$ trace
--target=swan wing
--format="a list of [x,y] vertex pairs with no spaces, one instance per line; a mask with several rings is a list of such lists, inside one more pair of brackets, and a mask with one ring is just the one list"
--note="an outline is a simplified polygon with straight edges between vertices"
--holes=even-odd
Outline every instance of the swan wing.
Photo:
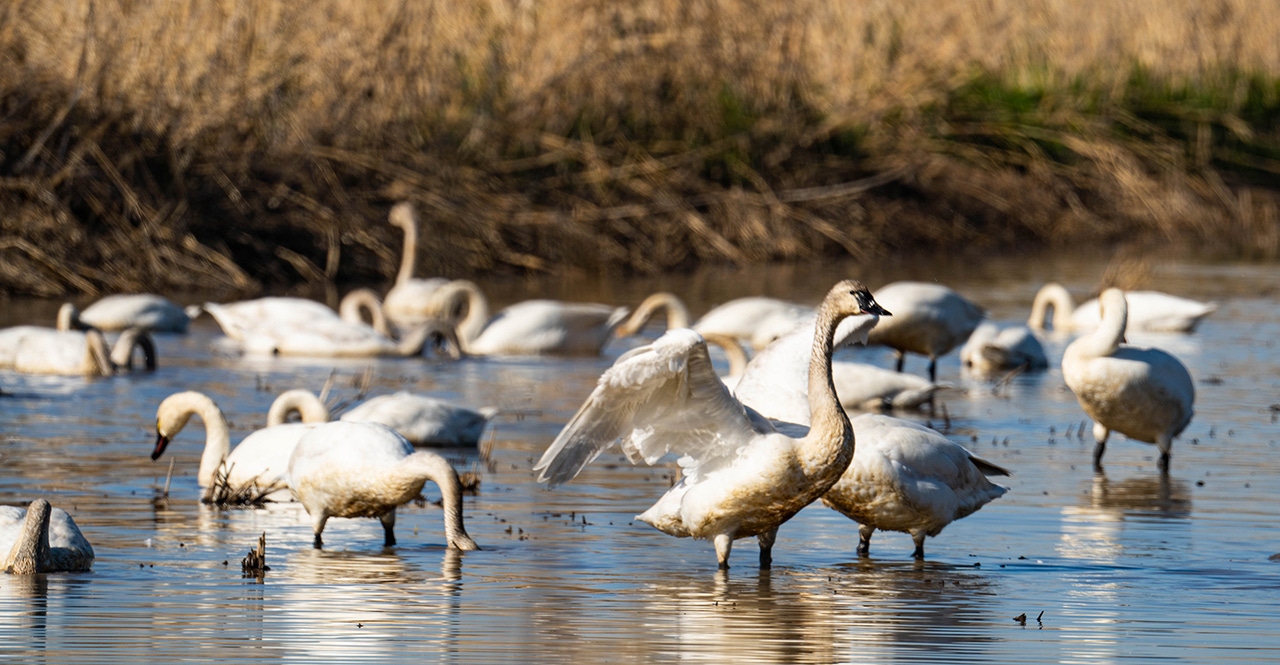
[[599,379],[598,384],[574,418],[563,429],[533,469],[541,472],[538,479],[554,486],[572,479],[584,466],[619,440],[629,461],[653,464],[670,451],[686,456],[680,462],[688,475],[731,461],[740,449],[761,435],[774,430],[760,414],[753,414],[728,392],[715,373],[703,338],[691,329],[678,329],[667,332],[652,344],[634,349],[620,357]]

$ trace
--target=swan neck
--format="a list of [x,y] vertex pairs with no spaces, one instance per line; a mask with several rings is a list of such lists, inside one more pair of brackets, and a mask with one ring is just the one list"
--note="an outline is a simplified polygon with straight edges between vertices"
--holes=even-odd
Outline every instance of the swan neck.
[[663,292],[653,294],[645,299],[620,328],[619,336],[627,336],[637,334],[661,309],[666,312],[668,329],[687,328],[690,324],[690,316],[687,307],[678,297],[670,293]]
[[111,362],[115,371],[122,369],[133,371],[133,352],[135,348],[140,348],[144,356],[145,367],[147,371],[154,371],[157,366],[157,359],[155,343],[150,334],[139,328],[130,328],[122,332],[111,352]]
[[402,259],[396,280],[396,285],[401,285],[410,281],[413,277],[416,259],[416,246],[418,241],[417,216],[409,215],[406,221],[400,225],[404,232],[404,241],[402,251]]
[[86,331],[85,336],[88,357],[86,369],[89,373],[104,376],[112,376],[115,372],[115,366],[109,355],[105,339],[101,332],[95,329]]
[[401,464],[402,468],[416,479],[434,482],[440,489],[442,496],[445,532],[448,543],[451,548],[464,549],[478,549],[465,530],[462,507],[462,487],[458,474],[448,462],[438,454],[427,451],[420,451],[407,456]]
[[268,412],[267,421],[268,427],[284,424],[287,420],[290,413],[298,412],[303,423],[321,423],[329,421],[329,413],[327,408],[316,395],[307,390],[296,389],[284,392],[274,400]]
[[33,574],[47,570],[50,554],[48,533],[51,519],[51,506],[45,499],[35,499],[28,507],[21,532],[4,561],[4,571],[14,574]]
[[490,317],[490,311],[487,299],[477,285],[467,280],[454,280],[441,287],[432,297],[444,303],[443,311],[452,312],[455,308],[455,303],[460,299],[466,299],[467,311],[457,326],[457,335],[464,351],[470,354],[472,345],[483,331]]
[[808,381],[808,392],[810,411],[810,430],[805,439],[804,454],[811,469],[823,468],[831,465],[834,460],[846,452],[852,457],[852,430],[848,419],[838,399],[832,377],[832,356],[835,332],[842,317],[824,302],[817,315]]
[[348,293],[342,300],[339,306],[339,317],[345,321],[355,323],[364,323],[363,312],[368,312],[372,328],[382,336],[390,337],[390,329],[381,302],[376,293],[369,289],[357,289]]
[[1068,291],[1060,285],[1055,283],[1045,284],[1037,293],[1028,322],[1029,327],[1038,330],[1044,330],[1049,329],[1048,318],[1051,309],[1053,314],[1053,329],[1066,330],[1070,328],[1072,315],[1075,308],[1073,299]]
[[56,329],[60,331],[68,331],[74,328],[80,328],[79,315],[79,310],[74,304],[67,302],[62,305],[59,310],[56,321]]
[[1071,345],[1074,355],[1084,357],[1103,357],[1113,355],[1120,347],[1124,340],[1127,324],[1127,303],[1122,293],[1108,291],[1098,299],[1102,309],[1100,325],[1096,329],[1080,338]]
[[198,482],[201,487],[212,487],[219,467],[230,452],[230,438],[229,427],[224,415],[211,398],[201,393],[189,391],[172,395],[161,404],[161,411],[158,415],[159,421],[172,420],[175,424],[171,431],[162,433],[171,438],[181,431],[192,415],[198,415],[204,424],[206,432],[206,441],[198,473]]
[[733,377],[739,376],[744,373],[749,360],[746,352],[742,345],[737,339],[730,336],[714,333],[703,333],[703,337],[707,343],[720,347],[724,352],[728,361],[729,367],[728,376]]

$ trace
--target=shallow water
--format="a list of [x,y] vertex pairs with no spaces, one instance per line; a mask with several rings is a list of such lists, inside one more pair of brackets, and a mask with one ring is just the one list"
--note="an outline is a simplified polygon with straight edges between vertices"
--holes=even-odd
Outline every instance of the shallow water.
[[[940,361],[939,378],[957,385],[942,397],[948,418],[914,415],[1013,473],[1008,494],[926,542],[927,560],[915,562],[905,534],[876,533],[870,559],[856,557],[857,525],[818,504],[781,527],[772,570],[759,572],[751,540],[739,541],[728,573],[719,572],[709,543],[669,537],[632,520],[669,486],[673,466],[633,467],[606,453],[569,484],[551,491],[534,483],[530,467],[625,344],[612,345],[600,360],[316,361],[240,359],[205,318],[186,336],[159,336],[161,368],[153,375],[93,380],[32,378],[1,371],[0,454],[0,503],[21,503],[41,494],[72,513],[98,553],[92,573],[0,578],[0,656],[8,662],[115,663],[341,661],[360,662],[525,660],[751,662],[1273,662],[1280,654],[1280,564],[1267,558],[1280,551],[1277,405],[1280,401],[1280,271],[1274,266],[1173,263],[1157,268],[1155,288],[1222,303],[1195,335],[1130,339],[1169,348],[1185,360],[1197,382],[1197,416],[1175,446],[1167,478],[1155,471],[1155,447],[1115,437],[1108,447],[1105,475],[1091,471],[1092,436],[1077,437],[1083,415],[1056,368],[997,385],[962,375],[955,353]],[[462,554],[445,549],[436,491],[397,512],[398,547],[384,549],[376,520],[330,520],[323,551],[312,550],[309,520],[297,505],[223,511],[200,505],[195,476],[204,433],[194,420],[158,462],[150,461],[156,404],[172,391],[195,388],[212,394],[233,424],[233,442],[263,423],[270,398],[291,386],[318,390],[332,374],[334,397],[350,400],[367,367],[376,393],[409,387],[474,406],[496,405],[515,412],[491,425],[492,455],[486,466],[474,451],[450,451],[457,468],[482,472],[481,492],[465,502],[467,529],[484,550]],[[729,297],[762,292],[813,302],[837,279],[852,274],[873,285],[900,278],[939,279],[985,305],[999,323],[1020,322],[1040,282],[1060,279],[1077,295],[1088,292],[1104,266],[1087,261],[993,261],[980,265],[935,263],[864,271],[848,266],[759,269],[627,282],[491,281],[485,285],[499,305],[535,294],[633,304],[650,289],[686,293],[695,314]],[[51,318],[57,303],[0,301],[0,325]],[[270,569],[261,580],[241,577],[239,561],[265,531]],[[177,460],[168,500],[155,500],[172,454]],[[870,349],[857,354],[887,365],[888,354]],[[1067,339],[1053,339],[1049,356],[1059,360]],[[915,357],[907,370],[923,372],[924,362]]]

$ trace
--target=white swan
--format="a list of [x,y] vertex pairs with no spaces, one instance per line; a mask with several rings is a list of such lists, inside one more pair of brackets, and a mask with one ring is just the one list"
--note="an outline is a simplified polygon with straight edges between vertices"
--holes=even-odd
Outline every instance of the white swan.
[[679,453],[684,477],[638,519],[672,536],[711,539],[721,568],[726,568],[733,540],[757,536],[762,567],[771,565],[771,548],[779,526],[834,485],[853,455],[853,440],[847,417],[837,401],[831,379],[830,362],[837,325],[847,316],[859,314],[887,314],[860,283],[851,280],[838,283],[827,295],[818,311],[808,375],[813,426],[803,438],[788,437],[730,395],[713,371],[705,342],[691,329],[672,329],[653,343],[625,353],[600,378],[597,387],[535,465],[540,480],[554,486],[572,479],[585,465],[620,439],[627,458],[652,464],[669,452]]
[[404,233],[401,264],[394,285],[385,296],[383,306],[388,316],[397,327],[412,327],[440,317],[446,313],[432,308],[431,294],[449,281],[443,278],[417,279],[413,277],[419,231],[419,223],[414,207],[408,201],[394,205],[389,214],[389,223],[402,229]]
[[[751,361],[734,387],[735,395],[744,403],[771,417],[785,422],[808,423],[809,405],[805,371],[815,324],[811,321],[778,338]],[[944,386],[913,375],[903,374],[865,364],[841,360],[832,360],[832,378],[840,404],[847,409],[916,408],[929,401],[933,394]],[[834,346],[838,348],[855,343],[865,343],[869,333],[877,323],[877,317],[849,317],[840,324],[834,338]]]
[[403,339],[397,341],[378,332],[367,324],[350,322],[336,319],[317,319],[304,323],[267,324],[244,331],[243,348],[248,354],[311,357],[359,357],[392,356],[410,357],[422,354],[429,341],[433,341],[455,359],[461,356],[460,345],[452,328],[440,322],[431,321],[410,330]]
[[144,354],[146,370],[153,371],[157,365],[155,344],[148,333],[136,327],[123,331],[109,352],[103,333],[95,329],[61,331],[46,329],[31,331],[21,337],[15,350],[13,369],[21,373],[71,376],[109,376],[133,370],[133,351],[140,348]]
[[76,316],[78,310],[70,303],[65,303],[60,307],[56,320],[56,327],[52,329],[44,326],[28,325],[21,325],[0,329],[0,369],[13,368],[17,355],[18,347],[22,339],[29,334],[54,331],[68,331],[77,325]]
[[624,337],[636,334],[660,311],[666,311],[668,329],[691,327],[702,335],[717,334],[748,341],[757,352],[777,338],[813,317],[815,308],[774,298],[764,297],[745,297],[732,300],[713,308],[690,326],[688,308],[679,297],[667,292],[659,292],[648,296],[628,319],[617,328],[617,336]]
[[197,477],[198,483],[205,490],[202,500],[208,502],[213,500],[220,468],[224,469],[226,485],[232,488],[254,487],[270,501],[289,500],[285,477],[289,459],[300,437],[317,424],[328,420],[328,412],[315,396],[306,391],[295,390],[283,393],[272,405],[268,421],[283,420],[283,414],[296,407],[303,415],[305,422],[273,425],[250,433],[231,451],[229,427],[224,415],[209,396],[193,391],[180,392],[171,395],[161,402],[157,410],[157,438],[151,458],[155,461],[164,453],[172,439],[184,428],[191,416],[198,415],[205,425],[206,440]]
[[69,515],[61,509],[51,507],[46,499],[35,499],[25,509],[12,506],[0,506],[0,553],[6,554],[3,564],[5,572],[19,574],[84,571],[90,568],[95,556],[92,547]]
[[153,294],[118,294],[104,297],[78,312],[73,309],[74,316],[84,325],[107,331],[119,331],[134,327],[156,332],[185,332],[191,320],[201,313],[201,307],[197,305],[184,308],[161,296]]
[[269,326],[302,325],[313,321],[338,320],[354,323],[363,323],[362,311],[367,311],[372,319],[371,328],[385,336],[389,336],[390,332],[382,307],[376,294],[368,289],[356,289],[344,296],[337,312],[322,303],[303,298],[287,297],[268,297],[222,304],[206,302],[204,308],[217,322],[227,337],[237,341],[243,341],[247,332],[255,328]]
[[[1133,332],[1192,332],[1201,320],[1218,309],[1216,303],[1204,303],[1155,291],[1125,291],[1128,309],[1128,331]],[[1049,317],[1052,310],[1053,330],[1083,333],[1096,329],[1102,323],[1098,299],[1092,299],[1077,307],[1068,291],[1059,284],[1050,283],[1043,286],[1036,294],[1028,324],[1031,328],[1039,330],[1049,329]]]
[[465,307],[466,313],[457,326],[457,335],[464,352],[471,355],[598,355],[611,337],[614,329],[626,316],[629,310],[600,304],[567,302],[548,300],[528,300],[509,306],[490,319],[488,301],[476,284],[466,280],[454,280],[439,288],[432,296],[432,306],[436,311],[455,312]]
[[475,411],[437,398],[403,391],[393,394],[374,397],[355,406],[341,416],[339,420],[354,422],[373,422],[388,426],[416,446],[477,446],[485,426],[499,411],[489,406]]
[[948,523],[973,513],[989,502],[1003,495],[1009,489],[989,482],[987,475],[1009,475],[1007,470],[978,457],[934,430],[908,421],[877,414],[863,414],[850,420],[857,443],[853,460],[838,482],[821,498],[824,504],[858,522],[860,539],[857,551],[860,556],[868,556],[871,536],[876,529],[909,533],[915,544],[914,557],[924,558],[924,538],[938,535]]
[[1110,431],[1114,430],[1139,441],[1156,444],[1160,451],[1159,468],[1167,470],[1172,439],[1180,434],[1192,418],[1195,394],[1193,382],[1187,368],[1177,358],[1160,349],[1132,347],[1122,343],[1126,332],[1127,310],[1125,293],[1117,289],[1106,289],[1099,298],[1102,311],[1102,323],[1096,330],[1075,340],[1066,349],[1062,363],[1063,376],[1067,385],[1075,394],[1082,408],[1095,422],[1093,430],[1096,441],[1093,464],[1099,469]]
[[897,356],[897,370],[902,371],[906,352],[930,357],[929,380],[936,382],[936,359],[963,343],[986,314],[983,309],[951,289],[935,284],[905,281],[892,283],[877,290],[874,295],[884,306],[896,314],[888,320],[883,321],[872,330],[867,343],[893,347]]
[[461,485],[457,473],[444,458],[430,451],[415,451],[410,443],[391,429],[376,423],[338,421],[318,426],[299,440],[288,466],[291,491],[312,518],[315,548],[322,548],[321,534],[329,517],[378,517],[383,524],[385,546],[395,545],[394,526],[396,508],[416,498],[428,480],[435,482],[442,492],[446,536],[449,547],[464,550],[480,549],[464,529],[461,496]]
[[991,323],[982,323],[972,334],[960,351],[962,366],[980,375],[985,375],[1017,369],[1038,370],[1047,368],[1048,362],[1043,345],[1027,326],[1012,326],[1002,329]]

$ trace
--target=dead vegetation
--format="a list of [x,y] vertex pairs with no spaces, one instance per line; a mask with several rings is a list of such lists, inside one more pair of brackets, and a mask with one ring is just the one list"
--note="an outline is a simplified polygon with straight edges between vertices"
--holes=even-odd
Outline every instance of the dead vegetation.
[[800,260],[843,253],[863,258],[918,248],[1043,246],[1063,242],[1185,242],[1238,257],[1280,255],[1280,39],[1280,5],[1262,0],[1101,2],[1057,0],[872,3],[642,0],[456,3],[336,0],[297,4],[225,0],[104,2],[15,0],[0,8],[0,292],[43,295],[194,288],[253,293],[264,286],[383,281],[395,271],[399,238],[384,218],[393,201],[412,200],[430,226],[419,259],[422,272],[457,276],[489,271],[657,272],[711,261]]

